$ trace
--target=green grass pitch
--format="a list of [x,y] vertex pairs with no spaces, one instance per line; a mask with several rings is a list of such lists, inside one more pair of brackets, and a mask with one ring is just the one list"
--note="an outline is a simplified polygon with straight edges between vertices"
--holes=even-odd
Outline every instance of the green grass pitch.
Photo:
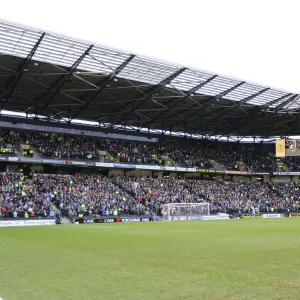
[[300,218],[290,219],[263,219],[212,221],[166,222],[113,224],[69,225],[38,227],[0,228],[0,297],[4,300],[45,300],[106,299],[110,300],[119,299],[176,299],[300,299]]

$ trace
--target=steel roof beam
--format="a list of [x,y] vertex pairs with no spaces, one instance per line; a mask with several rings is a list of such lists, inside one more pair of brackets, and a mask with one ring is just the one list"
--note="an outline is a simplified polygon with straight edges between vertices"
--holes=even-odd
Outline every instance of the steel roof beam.
[[271,88],[266,88],[262,90],[257,92],[258,93],[256,93],[245,98],[238,102],[239,106],[240,106],[247,103],[249,101],[265,92],[269,90]]
[[[167,109],[157,116],[155,116],[156,121],[157,120],[168,113],[169,111],[173,109],[181,102],[183,102],[193,95],[194,93],[207,84],[218,76],[219,75],[215,75],[205,80],[207,81],[202,82],[188,91],[187,91],[183,97],[184,98],[175,98],[175,100],[173,104],[167,108]],[[147,127],[149,125],[155,120],[153,118],[151,121],[143,125]]]
[[[137,105],[128,112],[122,119],[117,121],[117,123],[122,123],[125,119],[125,118],[129,116],[133,113],[139,108],[146,102],[150,99],[158,92],[168,84],[169,84],[178,76],[186,70],[188,69],[186,68],[181,68],[174,73],[169,76],[153,87],[148,90],[145,95],[144,95],[137,99],[140,100],[141,100]],[[122,110],[123,108],[115,112],[116,113]]]
[[[291,102],[296,98],[298,97],[298,94],[292,94],[289,98],[277,106],[275,108],[273,112],[271,110],[269,113],[262,121],[255,125],[257,129],[258,128],[259,129],[266,125],[269,119],[275,117],[282,108]],[[241,128],[238,129],[241,130],[246,127],[246,125]]]
[[[220,119],[222,117],[227,115],[232,109],[233,108],[237,107],[241,107],[242,105],[247,103],[249,101],[253,99],[266,91],[270,89],[268,88],[266,88],[252,95],[245,98],[234,104],[224,111],[222,108],[217,111],[217,113],[221,111],[222,110],[223,112],[215,118],[209,122],[205,124],[205,127],[206,127],[212,124],[216,121]],[[199,130],[203,128],[204,126],[201,126],[199,129]]]
[[300,108],[298,111],[298,114],[292,126],[292,130],[295,131],[299,130],[298,131],[299,133],[300,129]]
[[241,118],[241,120],[240,121],[236,123],[231,125],[225,129],[225,135],[229,133],[237,128],[241,129],[245,128],[248,124],[249,122],[253,121],[253,117],[266,109],[270,106],[275,104],[288,97],[292,95],[290,92],[289,94],[285,94],[285,95],[267,103],[261,106],[255,107],[249,111],[250,114],[248,118]]
[[[113,72],[101,82],[101,83],[98,90],[87,100],[83,106],[72,118],[73,119],[77,118],[92,102],[95,98],[97,98],[99,94],[103,91],[108,84],[115,79],[118,74],[132,61],[135,56],[136,55],[130,55],[128,59],[121,64],[121,65],[117,67],[115,71]],[[85,94],[82,99],[89,96],[90,93]]]
[[92,49],[94,45],[90,45],[86,51],[76,60],[70,68],[67,74],[63,75],[55,84],[51,90],[45,95],[45,103],[41,110],[40,109],[40,114],[42,114],[49,106],[51,102],[54,98],[60,91],[64,84],[66,80],[70,78],[76,70],[79,65],[83,60],[89,53],[91,49]]
[[287,105],[291,102],[295,100],[295,99],[300,96],[297,94],[296,94],[294,95],[288,99],[277,106],[276,106],[274,110],[275,114],[276,114]]
[[[46,34],[45,32],[44,32],[34,46],[26,58],[24,62],[20,68],[16,75],[11,82],[8,87],[8,94],[3,104],[2,105],[0,110],[2,110],[5,106],[9,100],[12,95],[22,76],[24,72],[24,71],[28,66],[31,60],[39,46],[43,39]],[[2,93],[1,98],[3,97],[4,93]]]
[[[203,106],[202,109],[206,109],[207,108],[211,105],[212,101],[216,101],[220,99],[228,94],[239,87],[240,86],[244,84],[246,82],[241,82],[222,92],[217,95],[210,97],[206,100],[201,103],[202,105],[208,103],[208,104]],[[185,122],[192,117],[199,113],[199,111],[196,111],[186,117],[181,121],[179,122]],[[186,111],[179,113],[172,117],[177,117]],[[179,124],[175,125],[178,126],[178,125]]]
[[[292,102],[299,97],[299,94],[295,94],[288,99],[277,106],[275,107],[273,115],[271,112],[266,119],[262,121],[259,125],[259,127],[264,126],[266,125],[268,120],[273,117],[276,117],[280,111],[282,109],[287,105]],[[270,135],[271,130],[268,130],[267,135]],[[273,128],[272,126],[271,128]]]

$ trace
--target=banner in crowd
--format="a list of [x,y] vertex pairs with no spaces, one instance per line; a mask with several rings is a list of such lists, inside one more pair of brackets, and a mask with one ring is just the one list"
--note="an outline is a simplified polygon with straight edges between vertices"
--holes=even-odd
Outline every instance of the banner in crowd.
[[82,224],[101,223],[127,223],[134,222],[132,223],[141,222],[149,222],[153,221],[153,217],[118,217],[104,218],[99,217],[101,218],[75,218],[74,223],[77,224]]
[[275,141],[276,147],[276,157],[296,156],[300,156],[300,140],[294,139],[276,139],[276,143]]
[[50,225],[54,225],[56,224],[54,219],[46,220],[41,219],[39,220],[20,220],[2,221],[1,219],[0,223],[0,227],[8,227],[25,226],[33,226]]
[[285,149],[285,139],[276,139],[276,143],[275,141],[276,147],[276,157],[284,157],[286,156]]
[[285,142],[285,156],[300,156],[300,140],[290,139],[286,139]]

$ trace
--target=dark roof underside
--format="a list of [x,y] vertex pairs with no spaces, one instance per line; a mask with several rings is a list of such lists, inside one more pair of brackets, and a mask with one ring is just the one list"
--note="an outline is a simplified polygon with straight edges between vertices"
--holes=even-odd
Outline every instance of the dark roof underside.
[[229,78],[215,74],[162,62],[64,37],[0,21],[0,109],[21,112],[51,118],[65,118],[69,120],[80,119],[127,126],[208,135],[269,136],[296,135],[300,133],[299,100],[298,95]]

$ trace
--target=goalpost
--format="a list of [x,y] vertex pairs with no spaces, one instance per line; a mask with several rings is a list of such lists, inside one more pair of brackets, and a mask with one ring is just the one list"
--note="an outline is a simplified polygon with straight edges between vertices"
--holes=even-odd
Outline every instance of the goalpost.
[[210,204],[208,203],[167,203],[169,204],[164,204],[163,209],[163,220],[194,220],[201,219],[202,216],[209,216],[210,214]]

